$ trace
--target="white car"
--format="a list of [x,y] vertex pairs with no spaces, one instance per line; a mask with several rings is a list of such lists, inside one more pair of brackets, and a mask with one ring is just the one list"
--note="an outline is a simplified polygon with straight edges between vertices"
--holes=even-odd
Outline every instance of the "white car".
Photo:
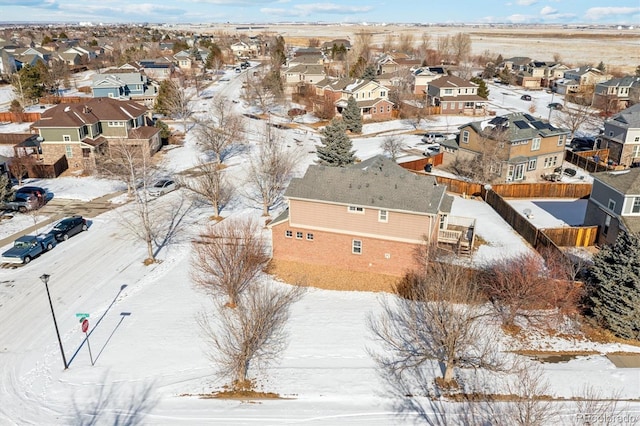
[[422,142],[431,144],[444,142],[447,138],[446,136],[440,133],[426,133],[422,138]]
[[155,197],[160,196],[177,189],[178,185],[174,180],[168,179],[161,179],[157,181],[151,186],[147,189],[149,195]]
[[437,143],[426,144],[426,148],[423,154],[423,155],[428,156],[434,155],[439,153],[440,151],[440,145]]

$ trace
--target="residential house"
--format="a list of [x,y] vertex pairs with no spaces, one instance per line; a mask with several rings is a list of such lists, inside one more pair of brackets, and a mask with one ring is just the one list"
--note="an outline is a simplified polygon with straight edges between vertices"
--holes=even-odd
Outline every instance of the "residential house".
[[41,48],[29,47],[26,48],[19,48],[14,51],[13,55],[16,61],[16,66],[18,71],[27,64],[31,66],[35,66],[38,62],[42,62],[47,67],[52,57],[52,52],[49,52]]
[[173,56],[177,64],[180,69],[190,69],[194,66],[195,62],[195,58],[190,51],[184,50],[177,53]]
[[151,106],[156,99],[159,89],[159,85],[148,78],[145,74],[138,72],[118,72],[110,73],[106,72],[101,74],[94,74],[92,84],[92,92],[94,98],[105,97],[120,99],[131,99]]
[[302,49],[298,49],[294,51],[291,57],[287,59],[287,66],[292,67],[298,65],[320,65],[325,64],[326,58],[323,52],[317,49],[313,48],[306,48]]
[[297,90],[295,88],[304,85],[312,85],[326,78],[326,74],[323,65],[319,65],[315,64],[311,65],[304,65],[300,64],[287,68],[283,73],[285,80],[285,86],[289,92]]
[[548,63],[544,70],[544,75],[541,82],[542,87],[546,87],[553,88],[555,81],[564,78],[564,72],[569,69],[566,65],[559,63]]
[[447,74],[445,69],[441,67],[421,67],[413,70],[414,84],[414,88],[413,92],[415,95],[422,96],[426,98],[427,94],[427,87],[430,82]]
[[361,111],[362,118],[366,120],[386,120],[392,118],[394,105],[388,98],[389,92],[388,88],[375,81],[369,80],[350,78],[335,79],[327,78],[315,84],[316,92],[316,97],[319,101],[314,106],[314,111],[331,112],[331,116],[341,114],[342,110],[347,104],[350,97],[355,99]]
[[99,97],[75,104],[59,104],[43,112],[40,119],[31,126],[39,133],[44,164],[53,164],[65,155],[70,171],[91,171],[95,169],[97,157],[107,152],[110,143],[123,141],[128,144],[146,147],[150,153],[156,152],[161,146],[159,130],[153,126],[148,108],[136,102],[128,100],[118,100],[107,97]]
[[439,241],[451,248],[472,247],[474,220],[449,216],[454,198],[446,193],[446,187],[438,184],[433,176],[414,174],[381,155],[347,167],[309,166],[303,177],[293,179],[285,193],[288,208],[269,224],[272,234],[272,255],[275,260],[299,262],[356,271],[372,272],[399,276],[417,267],[415,256],[416,249]]
[[599,149],[609,149],[609,159],[617,164],[622,164],[628,166],[640,163],[640,104],[636,104],[624,110],[605,120],[604,125],[604,132],[598,137]]
[[322,43],[321,47],[320,47],[323,52],[329,57],[334,57],[338,50],[343,50],[344,48],[344,53],[348,52],[351,48],[351,44],[349,40],[345,39],[336,39]]
[[528,65],[531,63],[532,59],[528,57],[511,57],[513,58],[504,59],[502,63],[498,64],[498,69],[502,70],[502,69],[506,68],[512,72],[517,73],[520,71],[525,71]]
[[241,59],[247,59],[256,56],[257,52],[257,46],[253,44],[251,45],[247,42],[243,41],[239,41],[230,45],[230,49],[234,58]]
[[3,48],[0,48],[0,74],[5,75],[9,75],[15,73],[17,70],[17,63],[15,58],[11,50]]
[[636,96],[636,102],[640,91],[640,77],[634,76],[627,76],[625,77],[612,79],[596,84],[594,92],[592,106],[607,111],[618,111],[627,108],[632,97]]
[[579,92],[591,90],[596,84],[607,80],[607,76],[601,71],[596,68],[588,66],[582,66],[577,68],[564,71],[564,79],[576,81],[579,87],[578,90]]
[[640,235],[640,168],[632,168],[627,170],[592,173],[593,179],[593,184],[586,210],[584,224],[588,226],[599,226],[597,244],[613,244],[621,230]]
[[541,88],[543,78],[544,78],[547,67],[545,62],[537,61],[532,61],[516,74],[516,84],[530,90],[536,90]]
[[169,79],[175,70],[175,67],[172,61],[166,58],[159,58],[157,59],[145,59],[138,61],[144,72],[149,78],[159,81]]
[[463,159],[476,159],[489,166],[492,176],[491,183],[497,183],[526,181],[536,181],[541,175],[553,172],[554,168],[561,165],[564,159],[566,138],[571,132],[566,129],[556,128],[547,121],[524,113],[514,113],[503,116],[498,116],[488,120],[472,122],[460,127],[459,146],[458,156]]
[[477,93],[478,85],[472,82],[453,75],[444,75],[429,82],[427,89],[427,101],[430,106],[439,106],[442,114],[448,114],[485,115],[485,99],[480,97]]

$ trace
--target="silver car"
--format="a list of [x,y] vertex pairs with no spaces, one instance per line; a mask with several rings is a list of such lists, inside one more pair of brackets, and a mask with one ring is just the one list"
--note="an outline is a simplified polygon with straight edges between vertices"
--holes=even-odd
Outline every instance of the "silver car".
[[174,180],[170,179],[161,179],[156,181],[152,186],[148,188],[149,195],[155,197],[160,196],[172,191],[176,190],[178,186]]
[[440,133],[426,133],[422,138],[422,142],[431,144],[436,143],[441,143],[445,141],[447,139],[446,136]]

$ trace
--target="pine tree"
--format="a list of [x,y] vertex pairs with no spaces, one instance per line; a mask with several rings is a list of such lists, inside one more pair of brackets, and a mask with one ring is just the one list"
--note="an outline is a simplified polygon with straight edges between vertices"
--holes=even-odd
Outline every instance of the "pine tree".
[[347,130],[351,131],[353,133],[362,133],[362,118],[360,109],[354,97],[350,96],[347,103],[346,107],[342,111],[342,118]]
[[346,127],[343,120],[333,119],[330,124],[325,127],[321,132],[322,136],[321,140],[322,146],[317,147],[318,163],[324,165],[336,167],[342,167],[354,163],[355,159],[351,141],[346,133]]
[[587,283],[592,314],[597,321],[616,335],[623,338],[640,340],[640,239],[635,235],[622,231],[613,245],[607,246],[594,256],[594,263],[589,272]]
[[472,77],[470,81],[474,83],[478,84],[478,86],[477,95],[485,99],[488,99],[489,94],[489,90],[485,82],[482,78],[478,77]]
[[377,76],[376,73],[375,67],[372,65],[367,65],[364,69],[363,73],[361,77],[362,79],[371,81],[375,80]]

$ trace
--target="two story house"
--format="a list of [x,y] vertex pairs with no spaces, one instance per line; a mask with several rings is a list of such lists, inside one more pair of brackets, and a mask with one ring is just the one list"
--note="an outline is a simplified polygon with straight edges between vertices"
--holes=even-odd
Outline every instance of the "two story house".
[[640,77],[634,76],[627,76],[625,77],[612,79],[596,84],[593,96],[592,106],[607,111],[617,111],[628,107],[631,99],[635,95],[637,100],[640,90]]
[[131,145],[139,145],[148,149],[151,154],[156,152],[161,146],[159,129],[153,126],[148,109],[137,102],[126,100],[118,100],[106,97],[90,99],[83,103],[71,104],[59,104],[43,112],[40,119],[32,125],[39,133],[44,164],[53,164],[65,155],[70,171],[94,171],[96,164],[96,157],[107,151],[110,142],[121,141]]
[[478,85],[474,83],[452,75],[444,75],[429,82],[427,89],[427,101],[430,106],[440,106],[442,114],[454,114],[481,115],[485,114],[485,104],[486,100],[477,95]]
[[283,73],[285,80],[285,87],[288,92],[294,92],[296,87],[303,85],[313,85],[326,78],[326,74],[323,65],[313,64],[307,65],[299,64],[287,68]]
[[105,97],[120,99],[129,99],[134,100],[152,105],[156,98],[159,90],[159,85],[151,80],[144,74],[140,72],[124,72],[115,69],[113,73],[94,74],[91,87],[94,98]]
[[577,68],[564,71],[564,79],[575,81],[579,85],[578,91],[584,91],[594,87],[598,83],[605,81],[607,78],[603,72],[595,68],[588,66],[582,66]]
[[413,94],[418,96],[427,97],[427,89],[430,82],[443,76],[446,75],[446,70],[442,67],[419,67],[412,72],[414,80],[413,88],[414,86]]
[[315,85],[316,97],[318,100],[314,105],[314,111],[323,113],[327,111],[331,112],[330,116],[340,115],[342,111],[346,106],[349,98],[353,96],[359,106],[363,120],[386,120],[392,118],[394,105],[389,99],[389,89],[376,81],[352,78],[347,78],[337,79],[327,78],[322,80]]
[[472,122],[460,127],[459,148],[458,155],[465,159],[475,159],[488,163],[493,177],[492,182],[502,183],[524,181],[536,181],[541,175],[553,172],[554,168],[561,166],[564,159],[566,138],[570,133],[569,129],[556,128],[547,121],[527,114],[519,113],[513,113],[503,116],[497,116],[490,120]]
[[621,230],[640,235],[640,168],[635,168],[619,171],[611,171],[592,173],[594,179],[592,189],[586,210],[584,224],[588,226],[599,226],[597,242],[601,244],[613,244]]
[[609,149],[609,159],[618,164],[622,164],[628,166],[640,163],[640,104],[636,104],[605,120],[604,125],[604,132],[599,138],[599,148],[604,149]]
[[446,193],[446,186],[438,185],[432,176],[412,174],[384,156],[377,156],[365,161],[343,168],[314,165],[309,166],[303,178],[294,178],[285,192],[288,208],[269,224],[272,234],[273,259],[399,276],[416,267],[415,250],[423,245],[449,241],[457,247],[464,243],[468,249],[473,243],[473,220],[469,219],[466,225],[454,230],[454,223],[464,223],[449,215],[454,198]]

